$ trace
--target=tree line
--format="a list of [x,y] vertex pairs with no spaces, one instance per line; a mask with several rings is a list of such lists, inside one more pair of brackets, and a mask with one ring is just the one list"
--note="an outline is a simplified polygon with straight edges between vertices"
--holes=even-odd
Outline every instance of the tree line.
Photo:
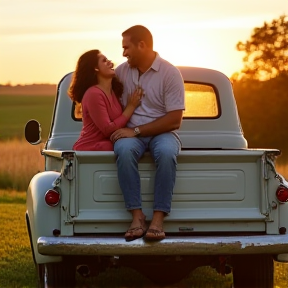
[[283,15],[269,23],[265,22],[263,26],[254,29],[249,40],[237,43],[236,49],[245,53],[243,60],[243,69],[239,72],[232,75],[231,80],[233,84],[234,92],[245,138],[247,139],[249,148],[276,148],[282,150],[282,156],[278,160],[288,162],[288,121],[287,117],[288,113],[288,21],[287,16]]

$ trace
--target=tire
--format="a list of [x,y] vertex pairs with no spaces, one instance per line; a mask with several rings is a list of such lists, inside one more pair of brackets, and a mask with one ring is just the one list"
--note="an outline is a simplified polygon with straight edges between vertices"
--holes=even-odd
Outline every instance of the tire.
[[40,288],[45,288],[46,284],[44,283],[46,283],[45,276],[45,265],[43,264],[36,264],[37,276],[37,287]]
[[54,263],[50,263],[42,264],[38,265],[38,286],[39,288],[48,287],[58,288],[70,287],[68,288],[74,287],[76,282],[75,280],[75,276],[76,268],[72,261],[65,260],[65,261]]
[[238,255],[232,257],[232,262],[233,276],[234,288],[273,288],[273,255],[260,255],[254,254],[256,255]]

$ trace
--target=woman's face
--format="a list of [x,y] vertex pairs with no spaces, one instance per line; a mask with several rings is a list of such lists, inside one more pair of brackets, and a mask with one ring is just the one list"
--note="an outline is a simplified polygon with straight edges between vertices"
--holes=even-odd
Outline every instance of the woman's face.
[[98,65],[97,69],[99,70],[98,73],[102,75],[100,76],[112,78],[115,74],[114,68],[113,70],[114,64],[110,61],[112,60],[108,60],[102,53],[99,53],[98,56]]

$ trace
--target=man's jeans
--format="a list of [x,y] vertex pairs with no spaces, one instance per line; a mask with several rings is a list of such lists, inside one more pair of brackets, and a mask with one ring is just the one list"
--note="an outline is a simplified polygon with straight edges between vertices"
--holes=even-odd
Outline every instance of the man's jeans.
[[154,211],[162,211],[169,214],[171,208],[171,204],[176,175],[177,157],[181,148],[181,144],[177,136],[172,132],[171,132],[158,135],[154,137],[144,137],[122,138],[115,142],[114,147],[114,151],[117,157],[118,177],[119,184],[123,194],[126,207],[128,210],[141,209],[142,205],[141,197],[140,176],[138,170],[138,161],[147,150],[150,151],[151,155],[155,161],[156,169],[154,189]]

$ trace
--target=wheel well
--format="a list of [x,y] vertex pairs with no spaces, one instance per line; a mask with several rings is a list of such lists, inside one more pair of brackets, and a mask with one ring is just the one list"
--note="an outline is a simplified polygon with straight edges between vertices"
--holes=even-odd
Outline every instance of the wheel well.
[[34,251],[32,240],[31,230],[29,218],[27,210],[25,215],[26,221],[26,223],[28,232],[30,245],[32,253],[34,264],[37,265]]

